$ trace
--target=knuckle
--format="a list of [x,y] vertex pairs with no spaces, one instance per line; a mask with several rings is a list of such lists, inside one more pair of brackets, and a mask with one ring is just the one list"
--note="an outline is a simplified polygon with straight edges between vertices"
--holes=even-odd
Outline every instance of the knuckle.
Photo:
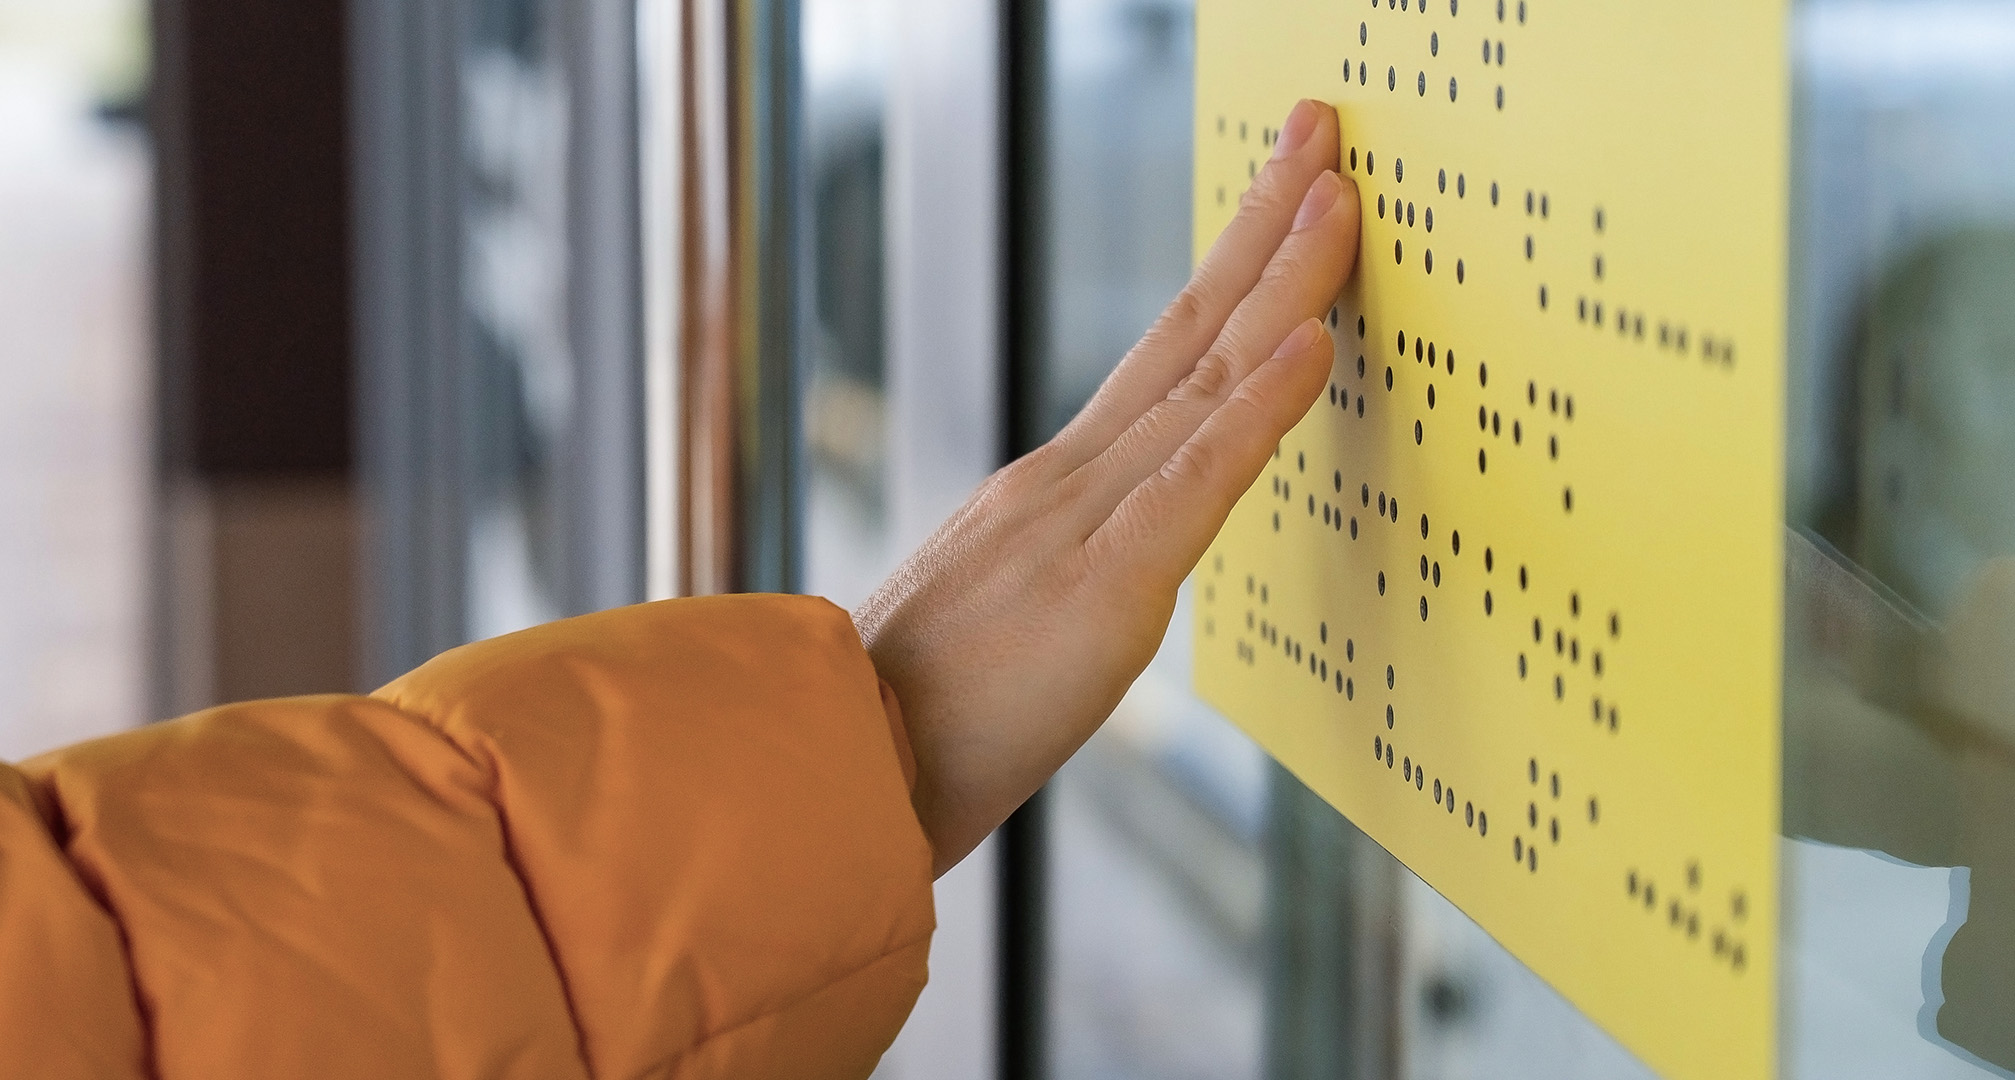
[[1201,358],[1196,365],[1178,384],[1172,396],[1181,399],[1215,400],[1225,395],[1235,383],[1237,370],[1230,356],[1221,349],[1214,347]]

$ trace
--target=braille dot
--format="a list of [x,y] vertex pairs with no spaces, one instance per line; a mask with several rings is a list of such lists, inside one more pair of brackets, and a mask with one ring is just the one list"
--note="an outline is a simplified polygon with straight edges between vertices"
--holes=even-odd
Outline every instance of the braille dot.
[[1376,206],[1376,213],[1380,219],[1384,219],[1386,215],[1386,198],[1382,193],[1378,199]]
[[1604,663],[1602,654],[1599,649],[1593,653],[1591,658],[1594,674],[1599,677],[1603,674],[1604,668]]
[[1574,505],[1573,493],[1571,487],[1563,489],[1563,501],[1565,511],[1572,512]]
[[1491,204],[1496,207],[1499,203],[1499,186],[1497,182],[1493,181],[1491,185],[1490,192]]
[[1534,239],[1531,235],[1525,236],[1524,246],[1525,256],[1528,261],[1533,260],[1535,250]]
[[1479,385],[1487,387],[1488,378],[1487,364],[1480,364],[1478,368],[1479,372]]
[[1360,27],[1360,46],[1368,44],[1368,23],[1361,22]]
[[1528,587],[1528,571],[1526,566],[1521,565],[1519,572],[1519,581],[1521,591],[1525,591]]
[[1405,211],[1406,219],[1406,224],[1411,228],[1415,223],[1415,204],[1411,202],[1407,202]]
[[1457,179],[1457,188],[1458,198],[1462,198],[1466,197],[1466,175],[1459,173]]
[[1394,759],[1394,752],[1392,747],[1389,743],[1387,746],[1385,759],[1387,768],[1390,769],[1393,767]]
[[1394,707],[1389,704],[1386,707],[1386,722],[1389,729],[1393,729],[1395,725],[1395,716]]
[[1549,457],[1557,461],[1559,454],[1559,446],[1557,436],[1549,436]]
[[1528,662],[1525,653],[1519,653],[1518,662],[1519,677],[1522,679],[1526,678],[1528,674]]
[[1361,354],[1357,359],[1357,375],[1360,379],[1365,375],[1366,367],[1366,360]]
[[1381,571],[1378,575],[1377,582],[1379,595],[1385,595],[1386,589],[1386,583],[1385,574]]
[[1426,598],[1422,597],[1419,602],[1419,609],[1420,617],[1423,622],[1427,621],[1429,614],[1429,606]]
[[1374,743],[1374,761],[1383,759],[1383,743],[1382,736],[1375,736]]
[[1360,61],[1358,65],[1358,81],[1360,85],[1368,85],[1368,67],[1364,62]]
[[1273,528],[1277,533],[1280,529],[1280,516],[1278,512],[1273,513]]
[[1366,323],[1363,316],[1359,316],[1356,325],[1357,336],[1361,339],[1365,336],[1366,330]]
[[1542,193],[1540,197],[1540,215],[1543,220],[1550,216],[1550,199],[1546,194]]
[[1389,90],[1396,90],[1396,67],[1389,67],[1388,78],[1388,86]]
[[1504,107],[1504,89],[1502,85],[1496,86],[1495,100],[1496,108],[1501,111]]
[[1361,485],[1361,501],[1364,506],[1370,506],[1370,490],[1368,484]]
[[1488,431],[1488,412],[1486,407],[1480,405],[1478,410],[1479,428],[1484,431]]
[[1536,828],[1538,818],[1536,804],[1528,803],[1528,821],[1529,827]]
[[1382,516],[1386,512],[1387,500],[1387,496],[1382,490],[1379,494],[1379,511]]
[[1514,837],[1514,862],[1522,862],[1524,858],[1524,850],[1522,838]]
[[1480,448],[1478,456],[1479,470],[1480,473],[1487,472],[1487,454],[1485,450]]
[[1526,20],[1526,5],[1525,0],[1519,0],[1518,7],[1518,23],[1524,24]]
[[1375,175],[1375,159],[1373,151],[1367,150],[1365,158],[1366,162],[1366,170],[1368,175]]
[[[1394,373],[1392,368],[1388,366],[1385,373],[1385,388],[1389,391],[1393,389],[1394,379]],[[1362,403],[1362,399],[1360,399],[1360,406]]]
[[1418,76],[1417,83],[1418,96],[1424,97],[1427,89],[1427,81],[1424,71],[1421,71]]
[[1539,644],[1543,639],[1543,633],[1541,620],[1535,616],[1532,623],[1532,637],[1534,642]]
[[1544,311],[1548,306],[1548,288],[1544,285],[1540,285],[1538,294],[1539,306]]
[[1596,280],[1601,280],[1604,275],[1604,260],[1601,254],[1596,254],[1593,260],[1593,274]]
[[1388,665],[1386,671],[1386,684],[1389,690],[1394,689],[1396,680],[1396,668],[1392,665]]
[[1444,370],[1452,376],[1456,371],[1456,355],[1453,349],[1449,349],[1444,355]]
[[1494,571],[1494,549],[1486,547],[1484,562],[1487,573]]
[[1414,784],[1417,790],[1424,790],[1425,784],[1425,775],[1424,768],[1416,768]]
[[1344,684],[1347,700],[1354,700],[1354,679],[1346,679]]
[[1424,429],[1421,421],[1416,421],[1414,428],[1414,432],[1417,445],[1422,445],[1424,438]]
[[1435,801],[1437,805],[1441,804],[1443,797],[1443,788],[1441,779],[1437,778],[1434,782],[1433,791]]
[[1354,639],[1347,639],[1346,644],[1346,660],[1354,662]]
[[1609,619],[1609,631],[1612,638],[1616,638],[1620,637],[1620,615],[1617,613],[1612,613]]
[[1405,779],[1411,781],[1413,773],[1410,757],[1404,759],[1402,774]]
[[1352,541],[1358,538],[1358,520],[1353,516],[1350,520],[1350,534]]
[[1491,592],[1486,590],[1484,597],[1484,609],[1487,615],[1493,614],[1493,598]]
[[[1433,252],[1429,249],[1424,251],[1423,255],[1425,272],[1431,275],[1433,270]],[[1429,216],[1430,229],[1431,227],[1431,210]]]
[[1515,420],[1513,429],[1514,439],[1514,443],[1522,445],[1522,422]]
[[1488,828],[1488,823],[1487,812],[1482,811],[1478,811],[1476,817],[1476,823],[1480,835],[1487,836]]
[[1505,17],[1505,0],[1497,0],[1496,8],[1498,21],[1503,21]]
[[[1504,60],[1505,47],[1504,42],[1501,40],[1496,43],[1496,52],[1495,61],[1498,66],[1503,66]],[[1488,58],[1485,63],[1489,63]]]
[[1396,264],[1403,263],[1403,241],[1395,239],[1395,260]]
[[[1431,368],[1436,366],[1436,346],[1431,342],[1427,347],[1427,360],[1428,364]],[[1430,387],[1430,397],[1431,395],[1432,387]]]

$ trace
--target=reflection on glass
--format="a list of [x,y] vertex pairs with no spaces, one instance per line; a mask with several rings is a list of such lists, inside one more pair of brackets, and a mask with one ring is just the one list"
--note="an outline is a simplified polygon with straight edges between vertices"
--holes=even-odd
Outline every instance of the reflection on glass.
[[2004,120],[2015,107],[2015,9],[1985,4],[1812,4],[1798,24],[1805,174],[1797,208],[1805,223],[1794,374],[1792,534],[1787,537],[1786,826],[1790,896],[1787,1059],[1798,1075],[2009,1076],[2015,1060],[2015,780],[2015,315],[2015,136]]
[[558,57],[553,12],[539,0],[477,0],[464,72],[466,192],[463,263],[473,385],[472,482],[468,569],[469,633],[474,639],[492,636],[565,615],[565,531],[558,464],[574,411],[575,369],[567,334],[567,84]]
[[809,331],[804,337],[803,429],[807,464],[804,588],[850,608],[864,599],[895,564],[888,508],[886,347],[883,261],[884,197],[883,81],[887,43],[887,10],[882,0],[805,0],[804,21],[806,188],[811,204],[806,226],[810,248]]

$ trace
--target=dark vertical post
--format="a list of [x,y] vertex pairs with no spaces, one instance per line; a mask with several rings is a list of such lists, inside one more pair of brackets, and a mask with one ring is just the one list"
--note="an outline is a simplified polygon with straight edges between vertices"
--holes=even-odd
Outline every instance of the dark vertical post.
[[[1001,19],[1002,277],[1003,462],[1019,457],[1040,441],[1039,385],[1046,353],[1047,311],[1047,5],[1044,0],[1004,0]],[[999,1080],[1038,1080],[1047,1074],[1047,795],[1040,790],[1003,825],[999,833]]]

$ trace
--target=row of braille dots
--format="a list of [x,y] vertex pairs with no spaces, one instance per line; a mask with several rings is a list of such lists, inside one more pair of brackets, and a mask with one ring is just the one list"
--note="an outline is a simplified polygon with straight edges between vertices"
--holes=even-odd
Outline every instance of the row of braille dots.
[[[1538,852],[1542,835],[1550,846],[1559,846],[1563,834],[1560,813],[1564,792],[1562,779],[1559,771],[1551,771],[1543,788],[1541,781],[1542,774],[1538,758],[1529,758],[1527,775],[1534,794],[1528,803],[1527,824],[1532,836],[1514,836],[1512,845],[1514,861],[1523,861],[1531,872],[1537,872]],[[1600,822],[1600,800],[1592,794],[1586,801],[1587,822],[1592,826]],[[1548,800],[1548,811],[1543,815],[1540,809],[1542,797]],[[1548,820],[1543,831],[1540,823],[1542,816]]]
[[[1491,440],[1502,440],[1506,433],[1502,410],[1491,409],[1487,404],[1479,404],[1477,413],[1481,435]],[[1563,395],[1558,388],[1548,390],[1546,397],[1550,414],[1569,423],[1575,419],[1575,399],[1571,393]],[[1526,429],[1523,419],[1514,416],[1508,433],[1514,447],[1521,447]],[[1546,443],[1549,461],[1558,462],[1561,454],[1561,440],[1558,432],[1549,432]],[[1563,483],[1561,503],[1563,512],[1571,514],[1576,506],[1572,483]],[[1540,394],[1536,381],[1528,381],[1526,396],[1529,411],[1539,408]],[[1477,461],[1480,473],[1488,473],[1490,460],[1488,443],[1479,447]],[[1488,364],[1479,364],[1478,371],[1480,386],[1488,388]]]
[[[1675,932],[1683,933],[1689,941],[1700,941],[1703,933],[1702,897],[1703,893],[1703,871],[1698,859],[1689,862],[1685,870],[1686,892],[1682,895],[1667,895],[1663,909],[1666,924]],[[1717,924],[1707,935],[1713,957],[1730,965],[1731,970],[1738,973],[1746,970],[1747,957],[1746,946],[1737,929]],[[1645,912],[1655,914],[1661,911],[1658,886],[1649,878],[1633,868],[1626,877],[1627,896],[1640,904]],[[1746,891],[1737,889],[1730,893],[1728,900],[1730,921],[1738,927],[1747,921],[1749,912]]]
[[[1423,15],[1427,14],[1429,7],[1427,0],[1383,0],[1383,6],[1388,10],[1408,11],[1410,4],[1417,3],[1417,10]],[[1496,20],[1503,23],[1512,9],[1508,8],[1505,0],[1496,0]],[[1527,11],[1526,0],[1517,0],[1515,9],[1517,21],[1521,24],[1526,23]],[[1449,13],[1452,18],[1460,13],[1460,0],[1449,0]],[[1381,0],[1371,0],[1371,9],[1376,10],[1381,7]]]
[[[1575,667],[1581,665],[1584,649],[1579,629],[1585,606],[1577,589],[1568,594],[1568,618],[1553,626],[1551,640],[1556,661]],[[1612,733],[1620,729],[1620,709],[1612,699],[1606,703],[1600,693],[1593,693],[1591,699],[1595,725],[1602,726],[1605,722]],[[1600,680],[1608,670],[1603,647],[1590,643],[1586,650],[1593,677]],[[1548,642],[1547,624],[1542,615],[1533,615],[1531,624],[1532,650],[1542,651]],[[1517,676],[1522,681],[1528,680],[1534,664],[1528,651],[1520,648],[1516,657]],[[1620,640],[1622,623],[1620,611],[1612,611],[1608,614],[1606,632],[1612,645]],[[1521,564],[1517,572],[1517,588],[1520,594],[1530,594],[1533,576],[1528,566]],[[1564,701],[1568,693],[1564,667],[1555,673],[1552,689],[1556,701]],[[1495,591],[1487,587],[1482,598],[1486,617],[1494,616],[1498,607]],[[1494,548],[1486,547],[1484,557],[1485,575],[1493,575],[1496,563]]]
[[[1455,814],[1458,800],[1454,784],[1445,784],[1440,777],[1434,778],[1430,789],[1425,765],[1414,762],[1410,756],[1397,756],[1395,745],[1380,735],[1374,735],[1374,761],[1383,763],[1388,770],[1397,772],[1403,783],[1411,786],[1417,791],[1425,793],[1430,792],[1437,806],[1443,807],[1451,817]],[[1476,829],[1479,837],[1488,836],[1489,822],[1487,812],[1477,809],[1472,801],[1462,801],[1462,819],[1464,827]]]
[[[1280,137],[1280,130],[1262,126],[1260,140],[1262,147],[1270,149]],[[1237,136],[1240,142],[1248,142],[1251,136],[1249,124],[1244,119],[1237,123]],[[1216,122],[1217,132],[1220,137],[1228,137],[1230,129],[1227,116],[1220,115]],[[1228,203],[1229,193],[1226,185],[1219,185],[1216,192],[1217,205],[1223,206]],[[1259,157],[1255,156],[1248,159],[1248,180],[1255,179],[1259,168]]]
[[[1332,671],[1328,657],[1321,655],[1316,647],[1304,648],[1306,643],[1290,634],[1282,636],[1278,624],[1259,617],[1255,609],[1247,608],[1246,625],[1262,642],[1280,650],[1282,656],[1298,666],[1305,662],[1310,675],[1323,685],[1333,685],[1336,693],[1343,694],[1347,700],[1355,700],[1355,683],[1339,663]],[[1270,586],[1257,580],[1256,575],[1248,574],[1245,582],[1247,594],[1262,608],[1270,604]],[[1327,646],[1330,636],[1327,622],[1319,624],[1318,639],[1320,646]],[[1355,662],[1355,640],[1346,640],[1344,650],[1345,662]],[[1385,675],[1388,691],[1395,685],[1396,669],[1388,665]],[[1250,665],[1256,663],[1256,654],[1244,651],[1238,655]],[[1387,727],[1393,726],[1395,715],[1392,705],[1388,705],[1386,711]],[[1214,599],[1214,586],[1207,594],[1207,600]],[[1217,559],[1218,571],[1222,572],[1222,556]]]
[[[1214,610],[1217,599],[1217,582],[1213,579],[1203,582],[1203,599],[1206,611],[1204,630],[1206,637],[1215,637],[1216,623]],[[1250,667],[1256,665],[1257,649],[1242,635],[1235,641],[1235,656]],[[1247,629],[1256,632],[1264,639],[1271,629],[1263,630],[1256,629],[1253,613],[1248,609],[1246,620]],[[1214,576],[1222,577],[1225,566],[1224,557],[1221,553],[1214,556]],[[1247,589],[1251,593],[1254,583],[1252,578],[1248,576]]]
[[[1429,370],[1445,370],[1450,377],[1456,374],[1458,363],[1453,347],[1444,352],[1440,351],[1437,344],[1416,336],[1412,340],[1412,354],[1416,366],[1424,364]],[[1438,393],[1430,375],[1425,391],[1426,408],[1432,412],[1438,405]],[[1396,332],[1396,347],[1399,358],[1403,361],[1408,353],[1408,336],[1404,330]],[[1415,420],[1414,433],[1416,445],[1423,445],[1425,431],[1423,421]]]
[[[1381,192],[1375,205],[1380,218],[1385,219],[1389,210],[1393,223],[1407,228],[1422,227],[1431,235],[1434,227],[1434,212],[1430,204],[1422,215],[1414,202],[1400,199],[1396,194],[1388,201],[1387,195]],[[1364,176],[1376,176],[1376,151],[1366,148],[1361,155]],[[1394,158],[1392,169],[1395,184],[1404,185],[1406,173],[1404,158]],[[1435,264],[1434,252],[1424,246],[1422,263],[1425,273],[1433,275]],[[1360,149],[1354,146],[1349,149],[1347,158],[1350,170],[1357,173],[1360,163]],[[1394,240],[1395,265],[1405,263],[1405,245],[1403,237]],[[1451,184],[1447,170],[1440,169],[1437,175],[1437,191],[1445,194]],[[1458,199],[1466,197],[1466,174],[1457,173],[1454,183]],[[1455,267],[1455,277],[1458,284],[1466,283],[1466,262],[1458,257]]]
[[[1369,85],[1370,63],[1362,58],[1354,63],[1347,57],[1341,65],[1346,87],[1354,81],[1360,87]],[[1503,39],[1493,40],[1487,37],[1483,41],[1483,62],[1487,69],[1494,63],[1500,69],[1504,66],[1505,44]],[[1431,80],[1425,69],[1420,68],[1411,82],[1418,97],[1426,98]],[[1399,92],[1401,76],[1397,65],[1388,65],[1386,84],[1389,93]],[[1456,75],[1450,75],[1447,80],[1447,98],[1450,103],[1458,102],[1460,81]],[[1439,58],[1440,44],[1438,31],[1431,31],[1428,41],[1429,58]],[[1505,107],[1505,87],[1500,81],[1494,89],[1494,107],[1501,112]],[[1359,46],[1369,47],[1369,23],[1360,23]]]
[[[1333,380],[1328,387],[1329,404],[1342,410],[1347,416],[1353,409],[1351,388]],[[1356,376],[1360,381],[1366,376],[1367,366],[1365,357],[1360,351],[1356,357],[1355,366]],[[1365,396],[1360,389],[1357,394],[1354,408],[1355,414],[1360,419],[1365,416],[1366,406]],[[1340,314],[1336,308],[1332,308],[1327,321],[1333,330],[1338,327]],[[1361,343],[1365,333],[1365,320],[1360,316],[1357,320],[1357,337]],[[1351,351],[1339,339],[1337,343],[1340,356]],[[1392,390],[1389,367],[1388,368],[1387,391]]]

